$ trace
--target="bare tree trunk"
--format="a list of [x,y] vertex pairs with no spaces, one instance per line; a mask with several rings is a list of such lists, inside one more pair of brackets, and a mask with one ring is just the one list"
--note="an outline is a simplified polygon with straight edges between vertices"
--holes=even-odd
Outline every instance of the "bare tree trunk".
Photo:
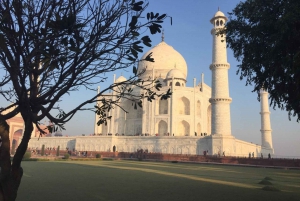
[[21,166],[21,162],[24,155],[27,149],[27,146],[30,139],[33,128],[32,124],[29,120],[25,121],[25,129],[23,137],[21,142],[15,153],[12,164],[10,158],[10,148],[9,131],[9,127],[5,120],[0,116],[0,135],[2,139],[2,145],[0,148],[0,165],[1,169],[0,178],[0,201],[15,201],[17,196],[17,192],[23,175],[23,170]]
[[11,166],[10,157],[10,148],[9,131],[9,127],[5,120],[0,115],[0,135],[2,140],[2,144],[0,148],[0,165],[1,169],[0,176],[0,201],[4,201],[9,200],[8,194],[10,194],[9,191],[9,182]]

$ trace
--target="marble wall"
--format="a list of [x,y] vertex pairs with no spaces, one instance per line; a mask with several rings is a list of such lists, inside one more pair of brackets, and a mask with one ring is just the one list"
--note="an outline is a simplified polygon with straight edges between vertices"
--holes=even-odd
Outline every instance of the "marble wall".
[[46,148],[57,148],[59,145],[61,150],[68,148],[71,150],[84,151],[112,151],[114,146],[116,146],[116,151],[121,152],[134,152],[138,149],[148,150],[148,152],[155,153],[183,154],[202,155],[204,151],[208,151],[208,155],[216,155],[225,153],[226,156],[239,156],[248,157],[249,153],[254,153],[256,157],[261,155],[261,152],[266,157],[268,153],[273,154],[273,149],[265,148],[259,145],[236,139],[231,136],[194,136],[140,136],[78,136],[74,137],[48,137],[38,138],[34,137],[31,139],[28,147],[32,149],[34,148],[41,149],[42,145],[44,144]]

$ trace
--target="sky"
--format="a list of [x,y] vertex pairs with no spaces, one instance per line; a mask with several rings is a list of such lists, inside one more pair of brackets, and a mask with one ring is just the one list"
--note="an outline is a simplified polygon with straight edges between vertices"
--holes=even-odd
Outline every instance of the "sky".
[[[176,50],[185,58],[188,67],[187,86],[190,87],[193,85],[193,78],[196,78],[198,83],[200,81],[201,73],[204,73],[204,82],[211,87],[211,72],[208,68],[212,61],[212,36],[210,32],[213,27],[210,20],[219,9],[226,15],[241,1],[237,0],[184,0],[149,0],[149,6],[146,11],[164,13],[172,17],[172,26],[170,18],[166,19],[163,25],[164,30],[165,42],[170,45]],[[231,50],[227,48],[228,61],[232,67],[229,70],[229,82],[230,96],[233,100],[231,104],[231,119],[232,135],[238,139],[243,140],[257,144],[261,144],[260,121],[260,104],[257,98],[257,94],[252,92],[253,86],[245,86],[245,80],[240,80],[239,75],[236,75],[238,61],[234,58]],[[273,145],[276,157],[296,157],[300,158],[300,125],[294,117],[289,121],[287,112],[277,109],[270,108],[271,114],[271,122],[273,141]],[[75,115],[72,120],[65,125],[66,131],[63,131],[63,135],[74,135],[89,134],[94,132],[95,115],[91,112],[80,112]],[[66,97],[58,104],[66,111],[82,101],[87,97],[93,96],[95,92],[88,91],[82,88],[81,90]],[[150,36],[153,46],[157,44],[161,41],[161,35],[157,34]],[[116,72],[117,77],[122,74],[128,78],[132,69],[128,69],[129,72],[124,71]],[[113,82],[113,76],[109,74],[108,82]],[[147,52],[150,48],[146,48],[143,52]],[[143,56],[142,52],[139,56]],[[104,88],[104,86],[99,87]]]

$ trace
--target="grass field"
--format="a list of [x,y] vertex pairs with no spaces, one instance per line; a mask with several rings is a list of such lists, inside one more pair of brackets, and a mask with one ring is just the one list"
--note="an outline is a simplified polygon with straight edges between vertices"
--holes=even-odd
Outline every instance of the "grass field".
[[[278,201],[300,201],[300,170],[287,170],[279,169],[259,168],[198,164],[144,162],[140,161],[69,161],[32,162],[23,162],[24,174],[17,200],[20,201],[124,201],[190,201],[194,200],[209,201]],[[280,190],[279,192],[261,190],[265,185],[257,184],[266,177],[271,177],[272,186]]]

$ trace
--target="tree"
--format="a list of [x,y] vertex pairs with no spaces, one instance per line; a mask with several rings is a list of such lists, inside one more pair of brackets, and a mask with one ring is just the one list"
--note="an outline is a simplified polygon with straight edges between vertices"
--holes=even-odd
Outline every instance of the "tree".
[[[164,95],[157,92],[162,85],[154,80],[138,80],[140,73],[135,66],[138,61],[138,53],[143,51],[144,45],[151,46],[151,41],[145,31],[149,30],[152,35],[161,32],[161,24],[167,15],[152,12],[144,14],[148,4],[142,1],[126,0],[27,0],[0,1],[0,58],[1,64],[0,93],[11,105],[0,108],[0,136],[2,143],[0,150],[0,200],[15,200],[22,176],[21,160],[27,148],[34,125],[38,128],[41,133],[45,132],[41,127],[40,121],[47,118],[55,125],[61,128],[68,121],[80,110],[90,110],[97,113],[100,117],[99,124],[104,123],[111,117],[106,116],[107,112],[118,105],[121,98],[127,98],[137,105],[141,106],[144,99],[151,101],[158,96],[163,99],[169,98],[170,90]],[[93,86],[106,81],[105,73],[127,68],[133,66],[133,76],[126,81],[112,84],[93,97],[89,97],[73,109],[67,112],[57,106],[63,95],[71,93],[82,87],[93,90]],[[19,113],[22,117],[25,125],[23,137],[11,162],[10,155],[9,127],[5,121]],[[137,87],[145,91],[141,94],[132,94],[132,87]],[[115,91],[114,98],[104,95],[109,90]],[[101,105],[91,109],[89,104],[96,104],[97,99],[101,101]],[[145,60],[152,62],[151,53]],[[54,126],[49,126],[48,130],[58,129]],[[58,116],[54,115],[53,111],[58,111]]]
[[233,50],[234,56],[241,63],[238,67],[237,75],[238,73],[241,79],[246,78],[246,85],[254,85],[254,92],[258,92],[262,87],[269,91],[272,107],[277,107],[288,111],[289,117],[296,116],[298,122],[300,119],[300,20],[299,16],[300,12],[300,1],[296,0],[247,0],[238,4],[229,15],[229,19],[225,29],[219,33],[226,32],[226,37],[227,45]]

